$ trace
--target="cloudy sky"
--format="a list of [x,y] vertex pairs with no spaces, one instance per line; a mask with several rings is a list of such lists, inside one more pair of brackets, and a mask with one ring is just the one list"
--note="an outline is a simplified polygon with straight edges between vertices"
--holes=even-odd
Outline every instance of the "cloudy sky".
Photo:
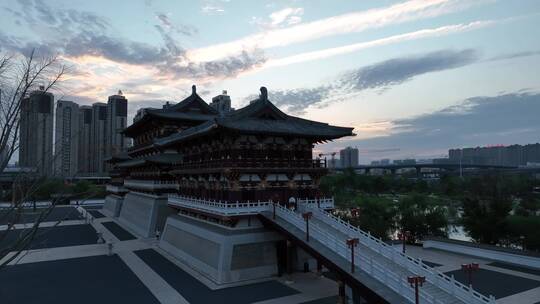
[[56,95],[83,104],[106,101],[107,96],[121,89],[130,101],[130,116],[140,107],[157,106],[166,101],[178,101],[186,97],[192,84],[196,84],[201,95],[208,100],[226,88],[236,108],[246,105],[262,85],[268,87],[271,101],[290,114],[356,128],[357,136],[316,147],[324,151],[332,151],[348,145],[360,148],[362,163],[373,159],[410,157],[423,158],[444,156],[451,147],[540,142],[540,0],[429,0],[393,1],[389,0],[339,1],[306,0],[270,1],[211,0],[191,1],[167,0],[0,0],[0,52],[27,54],[34,47],[42,54],[57,54],[71,67],[72,73]]

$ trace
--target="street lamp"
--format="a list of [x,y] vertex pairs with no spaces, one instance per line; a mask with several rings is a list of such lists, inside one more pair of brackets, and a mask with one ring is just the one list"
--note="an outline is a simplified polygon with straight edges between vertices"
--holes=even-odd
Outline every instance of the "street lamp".
[[426,280],[425,281],[425,277],[421,276],[409,276],[407,279],[407,280],[410,285],[410,286],[415,288],[415,303],[418,304],[419,304],[419,286],[421,287]]
[[468,264],[462,264],[460,268],[466,272],[467,272],[468,278],[468,285],[471,286],[472,286],[472,273],[480,268],[478,263],[470,263]]
[[405,255],[406,249],[406,241],[410,238],[411,234],[411,232],[409,231],[403,231],[402,229],[402,231],[398,233],[398,237],[402,242],[402,253],[404,253]]
[[312,216],[312,212],[306,212],[302,214],[302,216],[306,222],[306,240],[308,243],[310,239],[309,234],[309,220]]
[[357,238],[350,238],[346,240],[346,243],[351,250],[351,273],[354,273],[355,269],[354,254],[354,248],[358,245],[359,241],[359,239]]

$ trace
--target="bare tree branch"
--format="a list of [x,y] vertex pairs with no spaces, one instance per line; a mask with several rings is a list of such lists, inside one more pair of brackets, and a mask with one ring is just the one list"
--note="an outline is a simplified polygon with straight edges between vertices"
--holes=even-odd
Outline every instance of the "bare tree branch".
[[[0,172],[4,171],[19,146],[20,113],[25,99],[42,85],[43,89],[39,91],[43,94],[56,89],[66,74],[66,68],[56,56],[40,58],[34,51],[24,58],[4,55],[0,57],[0,156]],[[10,219],[6,230],[0,231],[0,242],[5,241],[7,234],[14,230],[17,224],[23,217],[27,203],[44,184],[34,178],[31,173],[22,172],[15,179],[13,187],[13,198],[9,208],[3,208],[0,220]],[[52,200],[50,205],[40,210],[30,229],[22,229],[15,240],[3,245],[0,249],[0,269],[26,250],[36,235],[40,224],[52,211],[59,201],[66,193],[60,193],[58,197]],[[54,159],[41,161],[52,162]],[[4,258],[11,253],[10,258]]]

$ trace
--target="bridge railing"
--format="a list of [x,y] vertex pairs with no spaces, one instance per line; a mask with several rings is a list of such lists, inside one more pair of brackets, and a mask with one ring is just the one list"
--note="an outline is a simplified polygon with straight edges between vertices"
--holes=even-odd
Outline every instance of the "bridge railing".
[[[389,270],[388,265],[383,264],[369,257],[362,255],[358,250],[355,254],[355,263],[356,267],[364,271],[374,278],[409,300],[410,302],[414,302],[414,291],[407,282],[407,278]],[[338,255],[351,262],[351,250],[348,248],[344,239],[340,239],[323,228],[314,223],[310,225],[310,237],[318,241]],[[305,232],[306,227],[304,219],[297,213],[281,206],[276,206],[276,214],[300,230]],[[427,293],[426,291],[420,290],[420,295],[422,303],[437,304],[442,304],[442,301]]]
[[467,303],[479,304],[490,303],[495,303],[494,296],[487,297],[472,288],[461,283],[439,271],[425,264],[419,259],[411,257],[397,250],[393,247],[383,241],[341,219],[318,208],[309,208],[318,218],[335,229],[351,237],[358,237],[360,242],[374,251],[398,264],[416,275],[425,276],[427,281],[450,294],[459,298]]
[[260,212],[270,210],[272,203],[267,201],[263,202],[259,201],[233,202],[200,199],[184,196],[173,194],[168,194],[168,206],[176,207],[174,206],[197,210],[222,216],[257,214]]
[[307,207],[317,207],[323,209],[332,209],[335,207],[334,202],[334,198],[333,197],[331,198],[308,199],[299,199],[298,202],[301,205],[303,205]]

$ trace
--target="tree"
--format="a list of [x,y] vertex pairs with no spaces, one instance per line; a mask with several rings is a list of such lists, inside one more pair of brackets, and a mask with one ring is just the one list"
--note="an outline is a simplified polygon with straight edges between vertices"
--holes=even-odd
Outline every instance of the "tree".
[[457,195],[455,194],[459,193],[460,187],[460,182],[459,184],[460,179],[456,177],[448,175],[444,175],[439,181],[439,189],[440,193],[450,196]]
[[337,206],[351,206],[355,198],[356,194],[356,185],[357,175],[351,168],[350,170],[346,170],[342,173],[329,176],[326,176],[321,179],[320,186],[321,191],[325,195],[334,197]]
[[504,238],[507,233],[507,224],[506,219],[509,213],[512,209],[512,203],[509,199],[501,197],[483,199],[476,197],[466,197],[463,203],[462,223],[465,230],[471,238],[480,243],[495,244],[499,243],[500,240]]
[[540,216],[519,216],[516,215],[507,217],[507,222],[509,234],[509,242],[521,247],[524,246],[526,250],[540,251]]
[[517,215],[526,216],[535,215],[540,209],[540,198],[539,198],[535,195],[531,193],[530,193],[521,197],[519,204],[515,209],[516,216]]
[[446,208],[443,206],[438,204],[425,195],[414,193],[404,197],[399,203],[398,208],[399,225],[402,230],[411,232],[411,241],[414,242],[421,240],[428,236],[433,236],[446,237],[448,234],[448,222]]
[[371,196],[362,196],[357,199],[357,206],[359,210],[358,216],[350,218],[351,223],[359,227],[364,231],[368,231],[375,236],[384,239],[389,239],[392,232],[395,228],[396,209],[394,204],[390,199]]
[[[23,104],[23,100],[39,87],[43,87],[42,92],[48,92],[56,88],[65,75],[66,68],[57,57],[37,57],[33,50],[28,56],[0,56],[0,156],[0,172],[4,171],[9,161],[19,147],[19,129],[21,108]],[[18,233],[18,237],[6,244],[6,237],[15,227],[25,210],[26,204],[42,187],[39,182],[31,178],[31,174],[21,173],[16,179],[13,189],[18,189],[18,193],[12,193],[13,200],[10,206],[1,210],[0,215],[0,221],[7,221],[8,228],[0,232],[0,242],[2,246],[0,250],[0,269],[21,254],[28,246],[34,237],[41,222],[49,215],[55,204],[54,199],[48,208],[42,208],[32,226]]]

